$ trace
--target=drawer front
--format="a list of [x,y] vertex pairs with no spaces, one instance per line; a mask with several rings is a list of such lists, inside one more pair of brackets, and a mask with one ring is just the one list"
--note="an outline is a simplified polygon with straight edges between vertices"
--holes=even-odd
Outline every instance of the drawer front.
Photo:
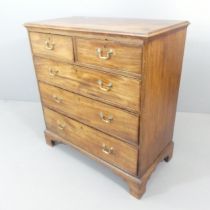
[[79,63],[88,64],[109,68],[115,69],[123,71],[128,71],[132,73],[139,74],[140,74],[141,67],[142,49],[140,46],[134,47],[136,46],[131,46],[119,43],[119,42],[108,41],[98,40],[86,39],[78,38],[76,39],[77,55],[77,59]]
[[122,142],[114,138],[82,124],[55,112],[46,108],[44,108],[45,119],[46,123],[47,129],[55,133],[59,136],[93,155],[98,157],[134,175],[136,174],[137,168],[137,149],[130,145]]
[[32,50],[35,55],[38,55],[48,57],[54,59],[60,60],[68,62],[72,62],[73,60],[73,49],[72,38],[68,36],[55,35],[51,34],[47,34],[34,32],[30,32],[30,38],[31,42]]
[[129,141],[137,143],[138,139],[138,117],[120,109],[111,106],[88,98],[83,96],[78,95],[43,83],[40,83],[39,85],[43,103],[47,106],[53,109],[70,117],[100,130],[104,132],[119,138]]
[[103,73],[85,68],[78,67],[68,64],[61,63],[37,57],[36,56],[34,60],[36,68],[38,80],[60,87],[64,89],[79,93],[102,100],[106,100],[111,102],[123,108],[130,109],[135,111],[139,111],[140,95],[140,85],[138,80],[132,79],[126,77],[113,75],[107,73]]

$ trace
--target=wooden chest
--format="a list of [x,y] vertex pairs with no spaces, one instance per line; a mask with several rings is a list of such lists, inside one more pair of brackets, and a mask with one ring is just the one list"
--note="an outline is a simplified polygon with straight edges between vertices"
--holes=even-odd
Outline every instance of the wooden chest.
[[167,161],[171,160],[173,149],[173,131],[180,78],[186,33],[188,21],[176,21],[125,19],[72,17],[72,18],[59,19],[25,24],[28,30],[41,98],[46,126],[45,135],[47,144],[52,145],[57,141],[69,144],[107,166],[124,179],[128,184],[131,194],[140,199],[145,191],[147,180],[159,162],[163,160]]

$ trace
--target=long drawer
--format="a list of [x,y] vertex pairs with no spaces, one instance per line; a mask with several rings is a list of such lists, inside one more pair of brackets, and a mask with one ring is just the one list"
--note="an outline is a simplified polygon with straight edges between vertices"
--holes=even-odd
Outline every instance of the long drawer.
[[67,90],[82,94],[86,96],[97,98],[102,101],[106,100],[110,102],[119,107],[134,111],[139,111],[140,95],[140,81],[138,80],[112,74],[107,73],[103,73],[99,71],[95,71],[90,69],[50,60],[38,57],[34,57],[34,61],[36,68],[38,80],[60,87]]
[[55,133],[59,136],[69,141],[73,144],[90,153],[95,156],[100,158],[126,171],[131,174],[135,175],[137,170],[137,153],[138,153],[136,148],[130,145],[98,131],[76,121],[57,113],[49,109],[44,108],[44,112],[47,129]]
[[122,139],[128,141],[135,143],[137,143],[138,139],[138,127],[139,117],[122,110],[114,107],[91,99],[80,95],[75,94],[53,86],[43,83],[39,83],[40,91],[42,97],[42,101],[44,105],[62,113],[70,117],[100,130],[106,133]]

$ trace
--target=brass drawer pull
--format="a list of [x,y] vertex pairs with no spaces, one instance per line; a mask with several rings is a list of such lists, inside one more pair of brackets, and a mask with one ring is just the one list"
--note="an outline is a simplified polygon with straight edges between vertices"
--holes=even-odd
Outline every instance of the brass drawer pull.
[[108,155],[112,154],[114,150],[114,148],[112,147],[108,148],[103,142],[102,147],[102,152]]
[[60,130],[64,130],[65,126],[66,126],[65,123],[61,123],[60,121],[57,121],[58,129]]
[[51,76],[55,76],[60,72],[58,70],[54,70],[51,68],[49,68],[49,75]]
[[48,50],[53,50],[54,49],[54,45],[56,45],[52,42],[51,41],[49,37],[48,40],[45,41],[45,48]]
[[103,112],[99,112],[99,115],[102,121],[106,123],[111,123],[113,119],[113,117],[114,116],[110,115],[107,117],[104,116]]
[[98,80],[99,88],[104,91],[108,91],[111,90],[112,86],[112,83],[111,82],[107,84],[109,85],[104,85],[102,80]]
[[55,95],[52,96],[55,102],[57,103],[61,103],[62,99]]
[[96,54],[99,58],[103,60],[107,60],[110,59],[113,53],[113,50],[111,49],[108,50],[106,56],[103,56],[103,51],[105,51],[100,48],[97,48],[96,50]]

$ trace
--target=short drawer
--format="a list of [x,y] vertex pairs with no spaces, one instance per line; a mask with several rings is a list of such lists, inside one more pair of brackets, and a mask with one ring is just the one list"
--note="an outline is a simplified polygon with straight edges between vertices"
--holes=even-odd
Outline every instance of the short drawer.
[[72,38],[68,36],[57,35],[51,34],[47,34],[34,32],[30,32],[30,37],[33,54],[47,57],[58,60],[60,60],[68,62],[72,62],[73,60],[73,49]]
[[126,143],[120,141],[114,138],[103,133],[78,122],[55,112],[49,109],[44,108],[44,112],[46,124],[47,129],[55,133],[59,136],[70,142],[91,154],[104,160],[126,171],[131,174],[135,175],[137,171],[137,153],[138,153],[136,148]]
[[85,39],[81,38],[77,38],[76,41],[76,45],[77,59],[79,63],[88,64],[118,70],[132,72],[130,73],[140,74],[141,70],[142,48],[139,46],[131,46],[128,44],[126,44],[118,42],[102,40]]
[[127,141],[131,141],[132,142],[137,143],[138,139],[138,122],[139,117],[122,110],[114,107],[91,99],[86,97],[69,92],[59,88],[55,87],[42,83],[39,84],[42,100],[44,105],[53,109],[70,117],[104,132]]
[[35,57],[34,60],[37,73],[38,80],[60,87],[64,89],[83,94],[83,95],[96,98],[99,100],[106,100],[119,107],[134,111],[139,111],[140,95],[140,81],[138,80],[116,75],[93,70],[72,65],[45,59],[39,57]]

